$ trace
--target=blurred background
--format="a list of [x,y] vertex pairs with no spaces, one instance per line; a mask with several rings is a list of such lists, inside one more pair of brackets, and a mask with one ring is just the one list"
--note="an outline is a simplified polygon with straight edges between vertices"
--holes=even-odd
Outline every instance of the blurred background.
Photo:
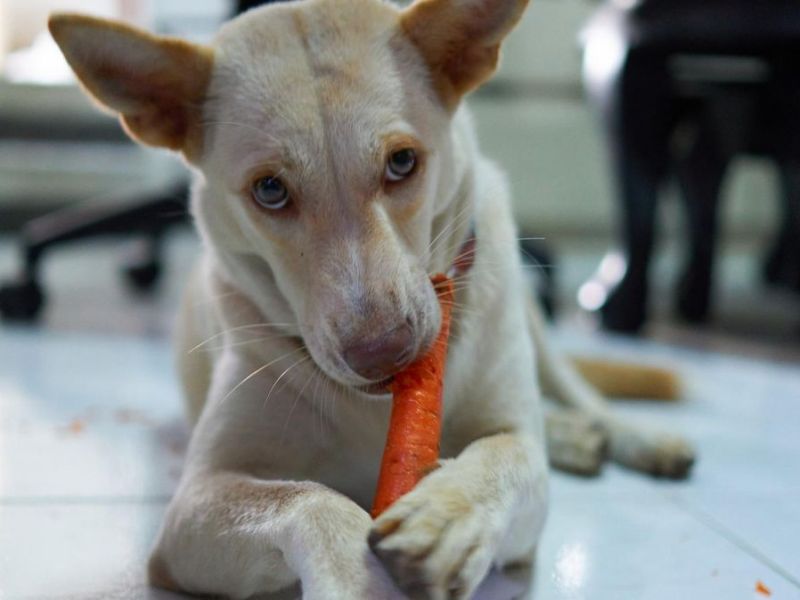
[[[508,170],[531,283],[553,313],[553,342],[571,352],[672,367],[684,381],[681,404],[617,401],[615,411],[688,436],[700,456],[689,483],[656,482],[609,465],[599,480],[585,480],[553,473],[551,518],[540,549],[536,594],[523,596],[518,585],[491,577],[479,599],[688,598],[796,597],[800,586],[800,483],[796,457],[800,455],[800,85],[800,4],[795,0],[534,0],[507,43],[498,75],[469,99],[485,153]],[[185,211],[187,173],[178,158],[128,142],[114,118],[97,111],[79,90],[44,26],[50,10],[73,10],[128,20],[157,32],[205,40],[238,8],[226,0],[0,0],[0,596],[4,598],[178,598],[146,587],[143,564],[178,478],[188,435],[173,367],[169,338],[183,283],[200,248]]]
[[[543,238],[526,244],[553,286],[542,293],[551,295],[559,318],[580,326],[646,334],[672,342],[798,360],[800,265],[800,177],[793,145],[780,138],[797,126],[796,117],[782,119],[773,97],[797,99],[796,78],[786,74],[786,48],[792,49],[796,7],[778,2],[763,20],[719,18],[737,2],[711,2],[702,11],[690,3],[674,2],[666,14],[659,1],[594,3],[583,0],[537,0],[507,43],[499,75],[470,99],[485,152],[509,171],[522,237]],[[126,19],[159,32],[206,40],[235,8],[227,0],[91,0],[0,0],[0,277],[4,284],[0,304],[6,321],[35,321],[58,327],[163,329],[181,279],[161,274],[184,272],[195,242],[187,227],[164,233],[180,216],[184,174],[180,161],[162,152],[138,148],[125,139],[113,119],[96,111],[76,88],[65,64],[44,27],[50,10],[75,10]],[[120,235],[56,246],[50,242],[109,231]],[[77,207],[78,213],[53,215],[53,211]],[[125,306],[125,319],[116,318],[115,306]],[[136,212],[150,201],[158,204],[152,211]],[[25,273],[20,260],[38,263]],[[22,227],[41,214],[46,221]],[[121,270],[126,288],[114,276]]]

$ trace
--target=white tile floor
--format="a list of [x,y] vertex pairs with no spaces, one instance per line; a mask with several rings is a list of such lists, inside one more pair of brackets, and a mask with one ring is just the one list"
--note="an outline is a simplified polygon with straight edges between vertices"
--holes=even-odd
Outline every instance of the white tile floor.
[[[697,442],[701,458],[689,483],[658,482],[609,467],[599,480],[583,480],[557,474],[553,476],[552,508],[532,588],[514,577],[493,575],[478,595],[484,600],[531,598],[539,600],[645,600],[765,598],[756,591],[756,581],[764,582],[776,600],[800,599],[800,369],[579,333],[561,331],[558,342],[572,350],[647,360],[674,365],[686,379],[686,399],[682,405],[655,405],[631,402],[619,406],[633,418],[658,417],[664,426],[684,431]],[[186,437],[168,344],[161,339],[77,333],[51,333],[0,327],[0,598],[171,598],[177,596],[148,589],[142,582],[142,565],[179,471]]]

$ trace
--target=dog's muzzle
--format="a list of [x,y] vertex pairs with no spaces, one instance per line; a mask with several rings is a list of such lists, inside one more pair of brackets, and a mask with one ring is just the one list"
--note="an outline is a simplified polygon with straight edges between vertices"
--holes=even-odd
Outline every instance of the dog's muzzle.
[[413,357],[415,341],[413,332],[409,324],[404,324],[392,330],[357,342],[343,349],[343,357],[352,370],[362,377],[370,381],[376,381],[384,379],[396,373],[408,365]]

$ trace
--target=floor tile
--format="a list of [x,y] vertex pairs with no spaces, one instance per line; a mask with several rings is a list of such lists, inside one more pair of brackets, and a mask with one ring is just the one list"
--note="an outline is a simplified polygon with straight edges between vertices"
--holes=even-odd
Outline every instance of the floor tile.
[[800,589],[800,501],[800,496],[794,495],[749,492],[733,494],[700,494],[677,491],[670,496],[678,506],[721,534],[732,543],[737,545],[792,581]]
[[157,530],[163,510],[163,504],[130,503],[117,505],[99,504],[34,504],[23,506],[0,505],[0,597],[9,600],[56,597],[71,598],[87,598],[97,594],[133,587],[143,581],[144,558]]
[[773,591],[773,598],[800,599],[800,590],[759,561],[663,498],[599,498],[589,495],[583,499],[560,499],[554,493],[553,504],[539,559],[540,570],[529,598],[543,600],[567,600],[590,599],[631,600],[718,599],[753,598],[756,582],[761,580]]
[[17,499],[79,497],[164,497],[169,495],[179,474],[187,434],[168,346],[164,341],[120,337],[67,334],[41,335],[31,331],[2,329],[0,333],[0,497]]

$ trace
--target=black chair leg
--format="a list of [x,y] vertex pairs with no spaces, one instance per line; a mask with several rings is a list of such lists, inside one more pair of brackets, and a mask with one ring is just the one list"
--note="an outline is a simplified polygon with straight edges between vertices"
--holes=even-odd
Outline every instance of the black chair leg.
[[22,264],[16,277],[0,285],[0,314],[5,320],[30,321],[37,317],[45,301],[45,297],[40,278],[39,267],[44,254],[54,246],[81,239],[112,234],[128,234],[138,232],[154,234],[173,224],[186,220],[188,188],[184,182],[174,188],[145,202],[140,197],[118,201],[109,201],[66,209],[33,220],[22,230],[20,244]]
[[[593,288],[601,288],[604,302],[599,306],[603,327],[619,332],[637,333],[646,320],[648,288],[647,274],[653,249],[657,200],[661,185],[667,171],[669,139],[676,112],[665,74],[666,62],[659,52],[638,51],[628,55],[621,70],[601,86],[596,86],[595,105],[600,108],[607,145],[612,162],[612,174],[619,201],[619,234],[621,239],[622,261],[604,261],[590,282]],[[607,269],[609,263],[621,268]],[[615,271],[610,275],[606,270]]]
[[728,162],[716,146],[714,132],[700,126],[695,142],[684,157],[678,161],[676,172],[686,216],[689,243],[684,271],[677,287],[676,305],[679,316],[690,322],[701,323],[708,319],[713,288],[714,257],[718,230],[718,207],[720,190]]
[[648,297],[648,273],[654,242],[655,221],[658,195],[658,181],[647,173],[648,169],[641,169],[628,162],[622,169],[622,196],[621,235],[623,270],[622,278],[608,290],[606,300],[601,309],[602,323],[605,328],[619,332],[634,333],[638,332],[646,320]]

